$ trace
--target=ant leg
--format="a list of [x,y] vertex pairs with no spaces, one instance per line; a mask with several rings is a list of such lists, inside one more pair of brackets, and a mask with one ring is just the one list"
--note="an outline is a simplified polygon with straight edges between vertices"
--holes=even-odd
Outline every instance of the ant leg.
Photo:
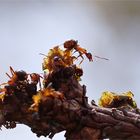
[[11,80],[12,77],[7,73],[6,74]]
[[39,77],[43,79],[43,78],[40,74]]
[[42,56],[48,57],[48,56],[42,53],[39,53],[39,55],[44,55]]
[[40,78],[39,80],[38,83],[39,81],[39,85],[40,91],[42,89],[41,84]]
[[[41,84],[40,78],[39,80],[39,85],[40,89],[42,89]],[[39,77],[43,79],[43,78],[40,74]]]
[[12,75],[12,77],[15,73],[15,72],[11,66],[10,67],[10,71]]
[[[12,75],[12,76],[16,73],[15,72],[11,66],[10,67],[10,71]],[[8,73],[5,74],[11,79],[12,78]]]
[[81,64],[84,60],[84,58],[82,58],[81,62],[79,63],[79,67]]
[[43,77],[39,75],[37,76],[39,76],[39,80],[38,80],[40,91],[42,89],[41,84],[40,78],[44,79],[43,78]]
[[76,58],[78,57],[73,56],[72,55],[71,61],[72,59],[72,62],[78,59]]
[[83,62],[84,58],[81,53],[77,58],[78,60],[78,57],[81,57],[82,59],[79,64],[80,66],[82,62]]
[[76,50],[71,54],[73,55],[78,51]]
[[79,54],[76,59],[78,59],[80,56],[83,60],[84,59],[81,52],[79,52]]

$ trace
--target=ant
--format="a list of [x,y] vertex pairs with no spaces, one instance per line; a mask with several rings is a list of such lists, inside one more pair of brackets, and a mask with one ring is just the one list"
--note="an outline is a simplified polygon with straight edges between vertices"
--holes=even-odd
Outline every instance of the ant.
[[10,65],[10,71],[12,75],[11,77],[7,72],[6,75],[11,79],[6,83],[0,84],[2,85],[9,84],[7,85],[13,86],[17,83],[15,82],[22,81],[26,81],[28,77],[28,74],[24,71],[20,70],[22,71],[14,71],[12,67]]
[[[79,57],[81,57],[82,58],[82,62],[81,60],[80,64],[83,62],[84,58],[83,58],[83,54],[87,57],[89,61],[93,61],[92,55],[89,51],[88,53],[87,50],[79,46],[81,45],[78,45],[78,41],[73,40],[69,40],[65,42],[64,43],[64,48],[66,48],[66,50],[70,51],[74,49],[76,51],[73,53],[78,52],[79,54],[79,55],[76,59]],[[109,59],[101,57],[95,55],[94,57],[101,58],[99,59],[109,60]]]
[[10,66],[11,77],[7,72],[6,75],[11,79],[6,83],[4,83],[0,85],[0,86],[5,85],[7,86],[3,86],[5,87],[0,89],[0,93],[6,94],[5,93],[7,94],[5,95],[11,95],[14,91],[16,87],[17,89],[18,82],[21,83],[22,83],[22,82],[27,80],[27,73],[24,71],[14,71],[12,67]]
[[79,57],[81,57],[82,58],[82,62],[81,60],[80,64],[83,62],[84,58],[83,58],[83,54],[87,57],[89,61],[93,61],[92,54],[88,52],[87,51],[87,50],[83,48],[78,45],[78,41],[73,40],[69,40],[65,42],[64,43],[64,48],[65,48],[70,51],[74,49],[76,51],[73,53],[78,52],[79,54],[79,55],[76,59]]
[[31,83],[38,84],[39,82],[39,86],[41,90],[41,83],[40,78],[44,78],[43,77],[36,73],[33,73],[29,74],[31,79]]
[[20,70],[22,71],[14,71],[12,67],[10,65],[10,71],[12,75],[12,78],[7,72],[6,74],[10,79],[8,82],[9,85],[14,85],[16,82],[21,81],[22,82],[23,81],[27,81],[28,83],[28,75],[30,75],[31,81],[31,82],[36,84],[39,83],[40,84],[40,88],[41,86],[40,78],[41,78],[43,77],[36,73],[27,74],[25,71]]

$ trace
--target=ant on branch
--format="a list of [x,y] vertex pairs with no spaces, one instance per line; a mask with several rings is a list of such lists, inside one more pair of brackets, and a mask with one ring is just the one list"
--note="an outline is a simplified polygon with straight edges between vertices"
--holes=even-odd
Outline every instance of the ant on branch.
[[6,97],[15,95],[21,102],[28,101],[31,97],[32,99],[32,96],[36,94],[37,90],[37,85],[39,82],[39,86],[41,90],[41,83],[40,78],[42,78],[39,74],[35,73],[33,73],[29,74],[24,71],[20,70],[22,71],[14,71],[14,70],[10,65],[10,70],[11,74],[6,73],[6,75],[11,79],[6,83],[4,83],[0,85],[0,88],[3,84],[5,86],[1,88],[0,89],[0,101],[3,101],[5,98]]
[[23,86],[23,83],[27,83],[27,80],[28,76],[26,72],[24,71],[14,71],[12,67],[10,66],[11,77],[7,72],[6,75],[11,79],[7,81],[9,82],[1,84],[0,86],[5,85],[7,85],[3,87],[5,88],[1,88],[0,91],[0,92],[5,94],[5,92],[8,96],[9,95],[13,94],[15,89],[19,88],[18,85],[18,84],[21,85],[22,84]]
[[80,64],[83,62],[84,58],[83,58],[83,54],[87,57],[89,61],[93,61],[92,54],[88,52],[87,51],[87,50],[83,48],[78,45],[78,41],[72,40],[67,40],[69,41],[64,42],[64,48],[67,50],[72,51],[74,48],[75,52],[73,53],[78,52],[79,54],[79,55],[76,59],[79,57],[81,57],[82,58],[82,62],[81,60]]
[[[79,57],[81,57],[82,58],[82,62],[81,60],[80,64],[83,62],[84,58],[83,58],[83,54],[87,57],[89,61],[93,61],[92,55],[89,51],[88,53],[87,50],[79,46],[81,45],[78,45],[78,41],[73,40],[69,40],[65,42],[64,43],[64,48],[67,48],[65,49],[70,51],[74,49],[76,51],[73,53],[78,52],[79,54],[79,55],[76,59]],[[109,59],[97,56],[93,56],[95,57],[106,60],[110,60]]]
[[[6,74],[10,79],[7,83],[7,84],[12,86],[16,84],[14,83],[17,83],[19,81],[27,81],[28,75],[26,72],[21,70],[22,71],[14,71],[12,67],[10,65],[10,71],[12,75],[11,77],[7,72]],[[6,84],[5,82],[4,84]]]
[[34,73],[28,74],[24,71],[23,70],[19,71],[14,71],[14,70],[10,65],[10,71],[12,75],[11,77],[7,72],[6,75],[11,79],[6,83],[0,84],[3,85],[8,84],[10,86],[15,86],[19,83],[21,83],[21,84],[25,82],[26,83],[28,83],[29,82],[28,77],[29,75],[31,79],[31,83],[35,83],[37,86],[38,82],[41,89],[41,85],[40,78],[42,78],[42,76],[38,75],[40,74]]

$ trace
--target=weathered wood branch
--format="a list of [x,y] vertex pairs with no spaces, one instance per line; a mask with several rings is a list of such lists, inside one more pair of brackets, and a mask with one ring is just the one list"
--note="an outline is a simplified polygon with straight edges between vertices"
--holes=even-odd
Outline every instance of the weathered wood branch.
[[[43,136],[51,138],[57,133],[62,131],[66,131],[65,138],[66,136],[66,140],[101,140],[107,138],[111,140],[140,140],[140,110],[136,106],[136,104],[132,98],[133,94],[130,92],[119,96],[113,93],[109,92],[105,93],[103,97],[100,101],[102,107],[97,106],[93,100],[91,104],[88,103],[88,97],[86,97],[86,86],[79,83],[79,81],[84,71],[73,63],[80,57],[83,60],[79,63],[81,64],[84,59],[83,54],[89,61],[93,61],[91,53],[87,52],[87,49],[81,48],[77,41],[73,40],[69,40],[63,43],[64,49],[62,50],[57,46],[52,49],[50,49],[49,53],[45,56],[43,64],[44,75],[43,80],[43,88],[41,88],[40,75],[36,73],[28,74],[24,71],[14,71],[12,67],[10,67],[11,75],[7,74],[10,79],[7,83],[2,89],[0,86],[0,129],[2,125],[8,129],[15,128],[18,123],[26,125],[30,127],[32,132],[36,134],[38,137]],[[40,90],[37,91],[37,84],[40,83]],[[73,55],[75,51],[79,54],[77,57]],[[46,69],[49,72],[46,75]]]
[[[65,95],[64,98],[57,97],[53,96],[47,96],[42,99],[39,105],[39,111],[28,111],[32,104],[32,100],[27,96],[30,93],[24,93],[20,90],[22,97],[17,96],[16,94],[6,96],[3,102],[1,102],[0,109],[0,125],[8,128],[12,128],[16,127],[16,123],[24,124],[30,127],[32,131],[38,135],[36,136],[49,136],[51,139],[55,134],[65,130],[66,132],[65,136],[67,140],[72,140],[76,139],[83,140],[92,140],[108,138],[112,140],[120,140],[124,139],[129,140],[136,139],[140,139],[140,113],[139,109],[127,108],[124,105],[120,108],[107,108],[99,107],[96,105],[89,105],[86,95],[86,89],[84,85],[82,87],[73,75],[71,75],[64,81],[64,75],[61,73],[62,69],[54,73],[50,77],[50,81],[55,83],[60,82],[57,90],[61,92]],[[57,75],[61,75],[60,77],[56,79],[54,77]],[[23,99],[23,96],[26,102],[21,102],[21,98]],[[63,73],[65,73],[63,68]]]

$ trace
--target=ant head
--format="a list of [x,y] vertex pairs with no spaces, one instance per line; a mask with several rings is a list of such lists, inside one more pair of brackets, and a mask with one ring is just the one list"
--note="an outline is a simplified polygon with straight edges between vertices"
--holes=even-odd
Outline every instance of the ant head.
[[63,59],[63,58],[60,57],[60,56],[56,56],[53,58],[52,69],[56,69],[61,67],[65,67],[66,65]]
[[73,49],[76,45],[77,47],[78,41],[74,40],[73,40],[69,40],[65,42],[64,43],[64,48],[71,49]]
[[26,72],[21,70],[22,71],[15,71],[15,75],[16,75],[18,80],[21,81],[22,81],[26,80],[28,76]]
[[58,62],[62,59],[58,56],[56,56],[53,58],[54,62]]
[[40,78],[39,74],[33,73],[31,75],[30,73],[31,80],[34,81],[38,81]]
[[56,55],[53,59],[54,65],[57,66],[58,66],[63,64],[63,61],[61,57],[57,56]]
[[39,81],[41,77],[42,79],[43,77],[42,76],[36,73],[31,73],[30,75],[31,81]]
[[86,53],[86,57],[90,60],[88,61],[93,61],[92,54],[90,53]]

